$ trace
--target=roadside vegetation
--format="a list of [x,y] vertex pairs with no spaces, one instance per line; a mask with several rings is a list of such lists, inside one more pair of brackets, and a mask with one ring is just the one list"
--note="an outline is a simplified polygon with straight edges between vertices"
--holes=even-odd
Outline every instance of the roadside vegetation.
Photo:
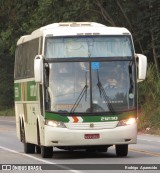
[[140,83],[139,84],[139,131],[147,133],[157,134],[160,135],[160,75],[156,70],[155,65],[151,64],[148,67],[146,80]]
[[15,112],[14,108],[9,108],[11,109],[6,109],[0,110],[0,116],[15,116]]

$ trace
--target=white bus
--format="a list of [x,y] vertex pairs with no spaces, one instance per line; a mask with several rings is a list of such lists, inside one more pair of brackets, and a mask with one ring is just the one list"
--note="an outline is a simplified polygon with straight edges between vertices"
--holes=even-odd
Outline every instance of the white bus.
[[138,115],[137,82],[144,80],[146,75],[147,61],[145,56],[140,54],[135,54],[131,33],[126,28],[113,27],[109,27],[93,22],[72,22],[68,23],[54,23],[40,28],[31,33],[31,35],[22,36],[18,41],[15,56],[15,79],[14,83],[15,99],[16,123],[17,135],[20,141],[24,143],[24,153],[40,153],[43,158],[51,158],[54,152],[53,147],[70,150],[84,149],[87,151],[95,151],[106,152],[109,146],[115,145],[116,155],[119,157],[127,156],[128,152],[128,144],[135,144],[137,140],[137,123]]

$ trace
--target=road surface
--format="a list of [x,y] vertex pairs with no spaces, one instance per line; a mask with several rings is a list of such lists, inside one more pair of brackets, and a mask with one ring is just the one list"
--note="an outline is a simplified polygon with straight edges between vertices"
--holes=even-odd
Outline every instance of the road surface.
[[[10,173],[11,172],[21,172],[17,170],[23,170],[23,172],[37,172],[42,169],[44,173],[45,172],[53,172],[53,169],[55,169],[54,172],[66,172],[73,173],[71,172],[78,173],[87,172],[91,173],[104,172],[134,172],[134,170],[138,169],[137,172],[142,172],[142,169],[146,169],[145,173],[159,172],[160,168],[160,136],[147,135],[145,134],[138,135],[138,143],[134,145],[129,145],[129,152],[127,157],[123,158],[117,158],[115,152],[115,147],[110,147],[107,153],[97,153],[99,152],[92,153],[88,153],[85,151],[76,151],[72,152],[61,150],[54,148],[54,154],[52,158],[48,159],[42,159],[40,154],[24,154],[23,149],[23,144],[18,141],[16,134],[15,117],[0,117],[0,168],[1,168],[0,172],[9,172],[4,170],[11,169]],[[27,165],[27,167],[24,166]]]

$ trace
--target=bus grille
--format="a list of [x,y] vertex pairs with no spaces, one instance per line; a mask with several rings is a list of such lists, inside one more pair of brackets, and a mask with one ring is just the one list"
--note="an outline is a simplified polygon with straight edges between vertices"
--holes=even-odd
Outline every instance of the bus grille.
[[110,122],[98,122],[82,123],[65,123],[65,124],[68,129],[79,130],[89,130],[104,129],[111,129],[116,127],[118,123],[118,121],[112,121]]

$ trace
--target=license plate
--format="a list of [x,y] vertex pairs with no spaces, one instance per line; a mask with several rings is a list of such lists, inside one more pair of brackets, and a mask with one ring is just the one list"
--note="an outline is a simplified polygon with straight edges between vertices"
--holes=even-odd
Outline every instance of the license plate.
[[99,139],[100,137],[100,135],[98,134],[85,134],[84,137],[86,139]]

